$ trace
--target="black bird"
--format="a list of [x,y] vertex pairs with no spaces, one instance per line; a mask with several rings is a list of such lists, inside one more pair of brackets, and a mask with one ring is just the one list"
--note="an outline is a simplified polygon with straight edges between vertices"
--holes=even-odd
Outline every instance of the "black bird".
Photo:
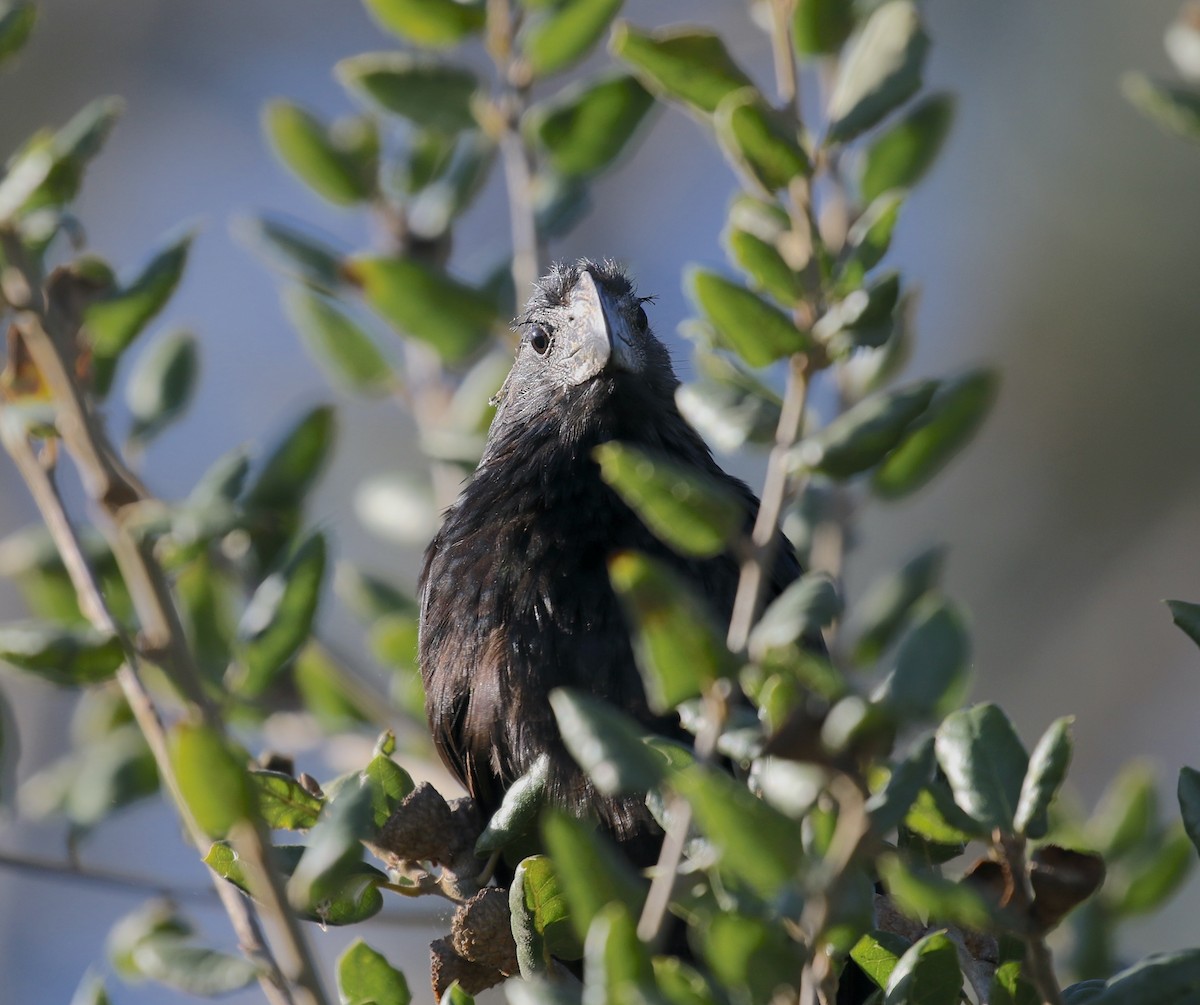
[[[628,443],[698,469],[730,486],[744,501],[748,527],[759,505],[750,489],[718,468],[702,438],[683,420],[675,404],[676,379],[667,350],[651,331],[643,304],[630,280],[613,263],[555,266],[540,283],[518,325],[524,333],[512,368],[500,392],[482,460],[427,551],[422,574],[419,655],[430,725],[441,758],[474,798],[485,818],[497,809],[507,788],[545,752],[549,757],[549,797],[556,804],[598,820],[638,866],[655,860],[662,836],[641,799],[600,797],[564,747],[547,696],[559,685],[584,690],[615,704],[652,730],[679,736],[679,723],[651,713],[634,660],[627,625],[609,579],[607,562],[615,552],[634,549],[668,563],[710,602],[714,616],[728,622],[738,579],[737,562],[728,554],[702,560],[681,556],[656,539],[602,479],[591,452],[606,440]],[[766,589],[769,600],[801,572],[791,547],[781,547]]]

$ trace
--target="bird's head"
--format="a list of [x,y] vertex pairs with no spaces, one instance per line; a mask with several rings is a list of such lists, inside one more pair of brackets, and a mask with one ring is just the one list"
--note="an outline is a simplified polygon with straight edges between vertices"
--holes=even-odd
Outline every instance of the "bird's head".
[[513,366],[494,402],[498,405],[497,422],[502,425],[527,421],[567,408],[575,420],[610,403],[614,396],[671,403],[677,383],[666,347],[652,333],[644,306],[629,278],[612,262],[596,264],[584,259],[570,265],[557,265],[540,282],[517,325],[522,334]]

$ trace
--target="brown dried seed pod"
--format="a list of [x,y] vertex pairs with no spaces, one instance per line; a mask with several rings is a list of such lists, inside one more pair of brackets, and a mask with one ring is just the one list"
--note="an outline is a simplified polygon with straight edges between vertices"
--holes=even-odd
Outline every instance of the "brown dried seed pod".
[[468,960],[494,968],[510,975],[518,971],[516,947],[512,934],[507,890],[491,887],[479,891],[456,910],[452,923],[451,938],[454,949]]
[[442,861],[451,859],[448,848],[453,832],[453,815],[445,800],[432,785],[426,782],[420,785],[404,799],[381,829],[375,845],[383,852],[386,860],[390,855],[401,861]]
[[431,981],[435,1001],[440,1002],[446,990],[456,981],[469,995],[475,995],[505,980],[505,975],[498,970],[469,961],[455,952],[448,939],[444,938],[430,943],[431,959]]

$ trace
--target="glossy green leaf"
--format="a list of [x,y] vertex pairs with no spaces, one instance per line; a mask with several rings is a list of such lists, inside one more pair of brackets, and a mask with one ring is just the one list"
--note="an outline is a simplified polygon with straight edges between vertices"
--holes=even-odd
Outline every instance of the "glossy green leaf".
[[343,1005],[409,1005],[411,995],[404,975],[390,965],[383,955],[370,947],[361,939],[356,939],[339,958],[337,966],[337,982],[339,995]]
[[522,34],[521,45],[526,58],[534,75],[539,77],[558,72],[579,61],[596,45],[621,7],[623,0],[566,0],[532,22]]
[[1029,768],[1023,783],[1014,821],[1015,831],[1035,839],[1044,837],[1048,827],[1047,814],[1049,807],[1065,778],[1071,756],[1072,746],[1070,731],[1074,718],[1067,716],[1055,720],[1043,735],[1030,755]]
[[898,961],[889,978],[883,1005],[958,1005],[962,994],[963,980],[954,943],[944,931],[937,931],[924,937],[910,947]]
[[377,828],[381,828],[394,813],[401,803],[415,788],[414,781],[407,771],[393,761],[389,755],[381,752],[376,754],[362,771],[362,782],[370,793],[373,825]]
[[731,658],[706,606],[678,576],[661,563],[635,553],[621,553],[610,561],[610,577],[633,630],[634,650],[650,704],[655,711],[665,714],[685,699],[696,696],[707,683],[732,672]]
[[211,997],[232,992],[248,986],[258,978],[259,972],[255,964],[245,958],[190,944],[175,936],[158,936],[144,939],[135,946],[132,952],[132,960],[141,976],[186,994],[204,997]]
[[473,353],[486,341],[497,325],[494,305],[479,291],[415,259],[358,257],[351,260],[348,269],[355,282],[360,285],[367,301],[382,317],[413,338],[431,345],[449,362],[460,362]]
[[678,101],[702,112],[712,113],[727,94],[752,84],[749,79],[733,60],[720,37],[710,31],[689,27],[663,29],[655,32],[643,32],[622,21],[613,28],[610,47],[614,55],[628,63],[651,91],[658,95]]
[[922,418],[876,471],[873,481],[874,490],[881,498],[894,499],[907,495],[929,482],[969,441],[979,428],[994,402],[998,387],[998,378],[993,371],[981,370],[972,372],[940,387]]
[[742,286],[716,274],[694,268],[687,279],[691,298],[713,327],[723,346],[732,350],[752,367],[761,367],[794,353],[805,351],[810,345],[810,335],[799,330],[788,316]]
[[1121,87],[1124,96],[1140,111],[1166,131],[1194,141],[1200,141],[1200,93],[1193,88],[1174,86],[1155,81],[1141,73],[1128,73],[1122,78]]
[[1177,600],[1171,600],[1166,602],[1171,612],[1173,622],[1198,645],[1200,645],[1200,604],[1191,603]]
[[665,456],[647,452],[628,444],[608,442],[594,449],[593,456],[599,464],[602,478],[660,539],[685,556],[709,557],[723,552],[742,530],[747,518],[745,502],[723,484],[697,469],[683,466]]
[[517,954],[522,976],[528,980],[548,974],[551,957],[572,960],[582,957],[582,945],[569,916],[568,904],[552,861],[546,856],[538,855],[525,858],[517,868],[510,889],[510,906],[514,938],[517,944]]
[[298,287],[285,291],[283,300],[285,311],[309,352],[342,384],[351,390],[366,394],[382,395],[387,393],[396,385],[396,378],[390,365],[371,338],[355,320],[335,301],[318,293]]
[[929,45],[916,5],[909,0],[889,0],[872,12],[861,32],[843,58],[829,102],[829,139],[834,142],[845,142],[874,125],[913,95],[920,88],[923,64]]
[[23,48],[37,20],[37,9],[33,3],[18,2],[5,5],[5,9],[0,16],[0,63],[6,62]]
[[365,6],[380,25],[400,38],[417,46],[442,47],[454,45],[483,28],[486,19],[485,4],[479,0],[364,0]]
[[587,178],[605,169],[623,152],[653,103],[653,97],[635,78],[627,74],[618,74],[574,85],[561,91],[552,100],[534,106],[528,113],[526,127],[545,150],[551,167],[565,178]]
[[111,677],[124,661],[124,652],[120,640],[114,635],[84,625],[76,626],[35,622],[19,622],[0,627],[0,661],[64,686],[80,686],[100,682]]
[[722,150],[735,168],[770,192],[787,187],[793,179],[806,176],[812,171],[809,159],[796,134],[796,126],[772,108],[755,88],[749,87],[725,95],[715,111],[713,121],[715,133]]
[[479,88],[479,82],[469,70],[424,56],[395,51],[363,54],[342,60],[334,67],[337,78],[348,90],[367,99],[376,107],[409,120],[419,127],[445,132],[453,132],[474,127],[476,123],[472,110],[472,100]]
[[281,435],[263,461],[247,489],[245,499],[248,509],[290,510],[301,503],[317,479],[331,451],[335,430],[333,409],[328,406],[317,406],[307,412]]
[[308,231],[276,217],[255,217],[236,220],[232,228],[234,235],[252,250],[287,275],[318,289],[332,291],[341,284],[340,266],[343,255],[326,241]]
[[872,930],[861,937],[850,952],[850,957],[879,988],[886,989],[889,980],[899,960],[909,948],[910,943],[894,933],[880,930]]
[[302,542],[281,568],[271,574],[259,584],[246,609],[238,630],[240,642],[239,658],[240,670],[233,684],[240,693],[251,696],[260,694],[297,653],[310,634],[320,595],[326,560],[326,543],[323,534],[314,533]]
[[541,825],[546,847],[554,863],[558,882],[569,906],[569,919],[581,937],[586,934],[594,918],[604,906],[615,901],[621,903],[633,914],[640,912],[646,891],[646,883],[605,835],[596,832],[594,827],[560,810],[551,808],[543,814]]
[[742,879],[761,896],[769,899],[779,894],[781,888],[794,878],[803,853],[796,822],[755,796],[744,786],[722,771],[697,764],[675,774],[671,782],[691,805],[698,827],[721,853],[721,864],[724,869]]
[[942,545],[923,551],[895,572],[882,577],[871,585],[855,609],[856,619],[860,627],[854,650],[856,659],[862,663],[877,659],[891,643],[905,623],[914,605],[939,584],[947,550]]
[[1184,765],[1180,772],[1177,787],[1177,796],[1185,829],[1195,848],[1200,852],[1200,772],[1193,768]]
[[131,438],[139,443],[148,441],[181,416],[189,405],[194,394],[199,373],[199,355],[195,336],[187,332],[174,332],[155,340],[138,359],[126,385],[126,402],[133,419]]
[[371,180],[362,169],[362,165],[346,150],[337,145],[326,126],[314,116],[296,104],[280,99],[268,103],[263,112],[263,126],[273,150],[282,163],[317,194],[336,205],[349,206],[365,201],[371,194]]
[[957,608],[947,601],[930,599],[919,607],[897,650],[895,668],[882,684],[876,697],[893,715],[904,721],[933,718],[955,706],[961,698],[969,670],[970,644],[963,616]]
[[793,13],[792,28],[793,41],[797,51],[803,57],[809,57],[835,54],[841,49],[853,30],[856,21],[853,0],[797,0]]
[[257,800],[242,758],[235,754],[226,740],[208,726],[188,721],[181,721],[170,730],[169,749],[171,763],[181,796],[199,827],[211,837],[223,837],[237,822],[253,817]]
[[990,703],[985,703],[951,713],[938,728],[936,739],[937,759],[952,789],[955,802],[969,817],[984,827],[1011,832],[1023,782],[1029,766],[1028,757],[1010,721],[1001,709]]
[[842,601],[832,580],[826,573],[808,573],[793,582],[769,604],[750,634],[749,647],[751,654],[758,658],[770,650],[783,648],[801,640],[805,636],[812,637],[841,615]]
[[485,856],[499,850],[530,831],[536,822],[546,799],[546,789],[549,770],[549,757],[545,753],[537,758],[532,766],[506,790],[500,806],[491,817],[476,842],[475,851],[478,856]]
[[952,126],[955,112],[954,97],[936,93],[922,100],[872,142],[865,154],[859,186],[864,200],[873,201],[888,190],[912,188],[921,180],[934,163]]
[[726,230],[724,237],[729,257],[747,276],[756,291],[766,293],[785,306],[792,307],[798,303],[803,293],[799,277],[786,262],[774,244],[749,231],[732,226]]
[[731,990],[737,997],[754,1002],[769,1002],[793,987],[802,969],[802,951],[779,924],[749,915],[720,912],[713,915],[701,933],[703,957],[713,975],[722,986]]
[[993,977],[988,1005],[1041,1005],[1041,998],[1031,985],[1022,978],[1022,963],[1018,960],[1011,960],[1000,965],[997,969]]
[[602,794],[612,796],[646,792],[662,780],[664,772],[661,758],[642,742],[643,728],[626,714],[602,699],[572,688],[557,688],[550,693],[550,701],[564,745]]
[[309,792],[294,778],[282,772],[262,770],[250,771],[251,782],[257,793],[259,810],[267,826],[273,829],[308,830],[314,826],[324,804],[323,800]]
[[1200,949],[1189,949],[1171,953],[1153,953],[1112,977],[1101,995],[1087,1000],[1095,1005],[1192,1005],[1200,992]]

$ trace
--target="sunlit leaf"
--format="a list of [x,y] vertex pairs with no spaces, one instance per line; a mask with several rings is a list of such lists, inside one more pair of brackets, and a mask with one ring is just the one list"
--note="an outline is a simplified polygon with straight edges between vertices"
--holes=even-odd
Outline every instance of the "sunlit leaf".
[[373,822],[376,828],[381,828],[394,813],[404,798],[414,790],[415,784],[408,772],[393,761],[389,755],[381,752],[375,755],[362,772],[362,782],[370,792]]
[[578,959],[582,954],[582,947],[569,915],[568,904],[552,861],[546,856],[538,855],[526,858],[518,865],[510,890],[510,905],[513,929],[521,975],[528,980],[547,973],[552,955],[562,959]]
[[951,713],[937,730],[936,747],[937,759],[953,791],[956,804],[972,819],[984,827],[1011,831],[1022,786],[1029,764],[1029,759],[1010,721],[1001,709],[989,702]]
[[823,573],[808,573],[792,583],[768,605],[750,635],[749,647],[752,654],[762,654],[769,650],[782,648],[807,636],[812,636],[841,615],[842,603],[835,585],[828,575]]
[[420,127],[447,132],[453,132],[474,127],[475,119],[471,109],[472,99],[479,87],[478,81],[470,71],[462,67],[406,52],[363,53],[343,60],[334,67],[337,77],[346,88],[366,98],[379,108],[407,119]]
[[963,980],[954,943],[944,931],[937,931],[924,937],[910,947],[898,961],[889,978],[884,1001],[885,1005],[957,1005],[961,999]]
[[264,129],[276,155],[296,176],[320,196],[337,205],[350,206],[365,200],[371,195],[371,182],[352,155],[337,145],[325,125],[300,106],[278,98],[266,105],[263,115]]
[[709,31],[690,27],[669,28],[654,32],[643,32],[622,21],[617,23],[612,32],[610,48],[617,57],[629,63],[640,78],[656,94],[679,101],[702,112],[713,113],[726,94],[749,85],[751,81],[732,59],[720,37]]
[[663,774],[661,758],[642,742],[643,728],[619,709],[596,697],[572,688],[558,688],[550,693],[550,701],[564,744],[601,793],[612,796],[646,791],[661,781]]
[[788,316],[742,286],[716,274],[693,268],[688,279],[688,285],[692,299],[712,325],[724,346],[733,350],[752,367],[765,366],[783,357],[806,350],[810,344],[809,334],[799,330]]
[[19,622],[0,627],[0,661],[37,675],[54,683],[66,686],[80,686],[109,679],[124,661],[124,651],[118,636],[86,626],[72,627],[58,624],[35,622]]
[[792,28],[793,41],[798,53],[803,57],[808,57],[834,54],[841,48],[854,28],[856,19],[852,0],[797,0],[793,13]]
[[557,5],[544,15],[531,22],[522,34],[521,43],[525,55],[535,76],[544,76],[564,69],[583,58],[601,38],[622,4],[623,0],[569,0]]
[[801,969],[801,950],[779,925],[759,918],[722,912],[714,914],[702,932],[703,956],[713,975],[722,986],[744,994],[747,1001],[766,1002],[774,1000],[777,993],[794,986]]
[[356,939],[338,959],[337,972],[338,991],[343,1005],[407,1005],[411,1000],[411,995],[404,975],[390,965],[384,956],[370,947],[361,939]]
[[338,381],[352,390],[367,394],[385,394],[395,385],[396,379],[391,367],[369,335],[336,301],[300,287],[294,287],[284,293],[284,308],[306,347],[330,372]]
[[255,811],[256,797],[249,780],[244,761],[235,754],[225,739],[207,725],[183,720],[172,728],[169,737],[170,759],[181,796],[200,828],[211,837],[223,837],[237,822],[250,818]]
[[324,801],[306,790],[295,778],[278,771],[255,770],[250,772],[250,780],[257,794],[259,810],[266,824],[272,829],[307,830],[315,825]]
[[864,158],[860,186],[863,198],[870,202],[889,190],[913,188],[934,164],[953,122],[955,109],[954,97],[943,94],[926,97],[871,143]]
[[419,46],[441,47],[453,45],[481,29],[486,21],[485,4],[479,0],[364,0],[367,9],[381,26],[404,40]]
[[713,121],[715,132],[722,149],[733,165],[769,192],[786,187],[793,179],[809,174],[811,170],[809,159],[796,134],[796,126],[772,108],[754,87],[734,91],[723,98],[715,111]]
[[549,771],[549,756],[543,753],[535,761],[533,765],[506,790],[500,806],[491,817],[476,842],[475,851],[478,856],[485,856],[502,848],[531,830],[545,802],[547,780]]

